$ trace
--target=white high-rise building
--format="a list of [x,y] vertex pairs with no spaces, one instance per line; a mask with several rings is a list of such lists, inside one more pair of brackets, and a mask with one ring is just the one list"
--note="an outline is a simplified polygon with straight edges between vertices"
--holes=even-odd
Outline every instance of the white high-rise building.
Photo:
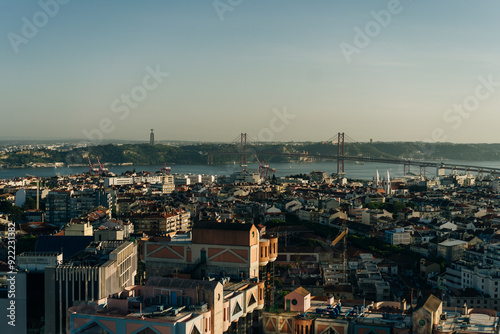
[[387,195],[388,195],[392,194],[392,190],[390,176],[388,169],[387,172],[386,178],[384,184],[384,190]]

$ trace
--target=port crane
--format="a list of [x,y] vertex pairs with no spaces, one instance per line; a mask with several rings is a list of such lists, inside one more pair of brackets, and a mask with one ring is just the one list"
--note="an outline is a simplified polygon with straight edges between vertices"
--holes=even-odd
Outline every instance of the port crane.
[[164,174],[165,174],[169,175],[171,172],[171,167],[167,167],[165,162],[164,165],[161,169],[161,173]]
[[89,172],[93,175],[97,175],[101,174],[99,172],[99,168],[95,167],[93,163],[91,162],[90,157],[89,155],[88,158],[90,168]]
[[269,177],[269,172],[276,172],[276,169],[270,167],[266,159],[262,162],[259,160],[256,154],[255,153],[254,155],[256,159],[259,164],[259,174],[261,179],[268,179]]
[[93,175],[101,175],[106,172],[108,172],[108,169],[104,167],[104,166],[100,161],[98,157],[97,158],[98,163],[98,167],[97,167],[92,163],[90,159],[90,155],[89,154],[88,158],[90,169],[90,173]]
[[104,167],[104,165],[100,162],[99,157],[97,157],[98,165],[99,163],[99,168],[101,172],[101,174],[104,172],[108,172],[108,169]]

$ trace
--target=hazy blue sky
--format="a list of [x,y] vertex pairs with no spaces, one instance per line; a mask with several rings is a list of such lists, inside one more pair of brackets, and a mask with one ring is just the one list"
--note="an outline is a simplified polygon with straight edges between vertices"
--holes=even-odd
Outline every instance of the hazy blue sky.
[[[53,4],[44,13],[39,1],[0,0],[0,93],[0,138],[85,138],[84,131],[90,132],[97,138],[96,130],[103,124],[105,139],[149,140],[149,128],[155,128],[156,139],[231,141],[242,131],[257,139],[326,141],[340,131],[357,140],[410,141],[500,142],[500,34],[500,1],[427,0],[401,0],[399,6],[391,1],[222,0],[184,1],[72,0],[55,8],[52,0],[40,1]],[[158,67],[169,76],[160,77],[161,84],[147,77],[148,90],[144,89],[143,79]],[[132,92],[141,99],[140,93],[147,92],[147,96],[131,108],[121,99]],[[285,125],[274,113],[285,110],[295,117],[286,119]],[[353,52],[348,63],[341,46]],[[358,36],[360,31],[368,36],[369,41]],[[382,13],[390,13],[390,20]],[[38,31],[29,29],[32,24]]]

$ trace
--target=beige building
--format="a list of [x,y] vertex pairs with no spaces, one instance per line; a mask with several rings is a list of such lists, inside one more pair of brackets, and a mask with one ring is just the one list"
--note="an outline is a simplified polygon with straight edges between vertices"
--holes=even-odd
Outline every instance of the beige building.
[[70,223],[65,226],[64,231],[64,235],[67,236],[92,236],[93,234],[93,228],[88,221],[83,221],[79,219],[72,219]]
[[134,224],[134,230],[154,234],[161,234],[165,232],[178,231],[187,231],[191,226],[191,213],[180,209],[178,210],[174,210],[170,212],[156,213],[135,213],[127,217]]
[[437,249],[437,255],[442,257],[449,263],[454,262],[459,260],[463,257],[467,243],[467,242],[460,240],[448,240],[438,244]]
[[159,192],[163,194],[168,194],[172,193],[175,189],[174,178],[174,176],[170,175],[164,175],[162,178],[162,182],[151,184],[151,188],[152,192]]
[[324,211],[323,210],[313,209],[302,209],[298,211],[298,217],[302,220],[314,223],[318,223],[320,222],[320,218]]

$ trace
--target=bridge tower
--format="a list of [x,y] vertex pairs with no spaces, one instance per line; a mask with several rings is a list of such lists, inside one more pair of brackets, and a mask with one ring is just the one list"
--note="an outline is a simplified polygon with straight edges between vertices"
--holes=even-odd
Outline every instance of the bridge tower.
[[247,167],[247,134],[245,133],[241,133],[240,140],[241,144],[240,151],[240,164],[242,171],[246,171]]
[[406,175],[410,173],[411,171],[411,161],[409,160],[404,160],[404,175]]
[[420,174],[421,178],[423,176],[425,179],[426,173],[426,171],[425,166],[419,166],[420,170]]
[[345,172],[345,162],[344,158],[345,154],[345,146],[344,133],[339,132],[337,138],[337,144],[338,148],[337,157],[337,174],[344,174]]

